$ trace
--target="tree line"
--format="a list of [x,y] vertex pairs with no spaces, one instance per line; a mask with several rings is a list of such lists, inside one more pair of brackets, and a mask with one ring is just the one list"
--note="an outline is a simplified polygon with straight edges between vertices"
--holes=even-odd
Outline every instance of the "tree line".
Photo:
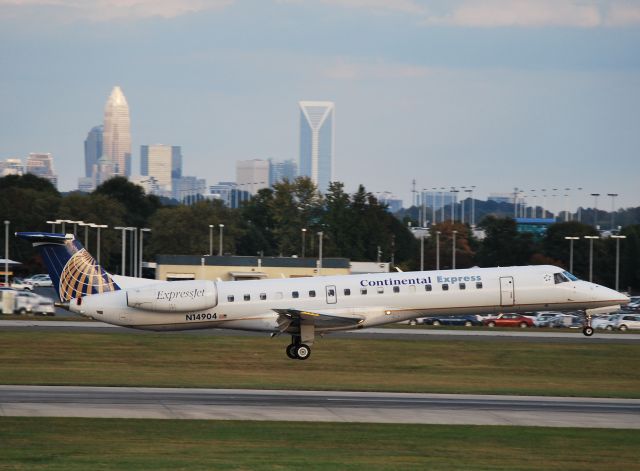
[[[346,192],[342,183],[334,181],[325,194],[320,193],[310,179],[301,177],[292,182],[284,181],[259,192],[237,209],[228,208],[219,200],[203,201],[187,206],[146,195],[142,188],[118,177],[108,180],[90,194],[74,192],[62,196],[48,181],[32,175],[16,176],[0,177],[0,218],[11,221],[11,231],[50,231],[52,226],[45,221],[59,219],[80,220],[110,226],[101,232],[101,259],[107,270],[119,273],[121,260],[121,233],[112,228],[120,226],[152,229],[145,237],[144,253],[147,261],[159,254],[178,254],[193,255],[218,254],[219,225],[223,224],[223,253],[231,255],[293,256],[318,257],[319,233],[323,233],[323,257],[344,257],[356,261],[387,261],[403,270],[420,269],[420,240],[415,237],[409,227],[417,223],[406,212],[396,217],[361,185],[354,193]],[[452,266],[453,231],[456,231],[456,268],[537,264],[551,264],[569,268],[569,242],[564,236],[582,237],[574,243],[574,271],[577,276],[588,279],[588,242],[583,235],[598,235],[592,226],[575,222],[558,223],[550,226],[542,238],[518,231],[514,219],[486,214],[479,225],[486,235],[482,240],[476,237],[468,224],[448,221],[431,226],[424,242],[424,268],[433,270],[437,264],[437,241],[439,241],[440,269],[448,269]],[[640,290],[640,224],[623,226],[621,234],[628,237],[620,243],[620,289]],[[593,253],[594,281],[614,287],[616,246],[614,238],[595,241]],[[43,271],[42,262],[29,244],[10,236],[10,258],[23,262],[23,272]],[[96,255],[95,228],[89,232],[88,249]],[[78,227],[77,238],[84,243],[84,228]],[[73,232],[72,226],[67,225],[66,232]]]

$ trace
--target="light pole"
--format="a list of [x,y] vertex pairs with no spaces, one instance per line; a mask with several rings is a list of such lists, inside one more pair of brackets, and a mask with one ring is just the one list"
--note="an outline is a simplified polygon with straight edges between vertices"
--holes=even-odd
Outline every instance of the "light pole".
[[84,241],[84,246],[87,251],[88,252],[89,252],[88,237],[88,230],[92,223],[90,223],[80,222],[79,225],[84,227],[85,228]]
[[209,224],[209,255],[213,255],[213,224]]
[[91,226],[97,229],[97,260],[98,264],[100,264],[101,256],[101,229],[106,228],[108,228],[108,225],[104,225],[94,224]]
[[589,281],[592,282],[593,278],[593,243],[594,239],[599,239],[599,236],[584,236],[584,238],[589,240]]
[[453,229],[452,234],[452,269],[456,269],[456,235],[458,231]]
[[125,277],[126,265],[126,239],[125,234],[127,230],[128,232],[129,227],[124,227],[120,226],[118,227],[114,227],[114,229],[123,231],[122,232],[122,242],[121,265],[121,275]]
[[591,193],[591,197],[592,195],[594,198],[594,221],[593,223],[594,227],[597,227],[597,207],[598,197],[601,195],[598,193]]
[[302,244],[301,257],[304,258],[305,258],[305,249],[306,245],[305,242],[307,229],[306,228],[302,228],[301,230],[302,240]]
[[9,227],[10,223],[9,219],[4,221],[5,229],[5,253],[4,276],[4,286],[9,288],[9,283],[8,279],[9,273],[8,269],[9,253]]
[[607,196],[611,197],[611,230],[612,232],[614,228],[615,218],[615,198],[619,195],[615,193],[608,193]]
[[[466,198],[471,201],[470,202],[473,209],[473,202],[472,195],[473,189],[466,189],[465,191],[469,196]],[[470,225],[473,226],[473,210],[472,210],[469,217],[470,217]],[[464,216],[462,222],[464,223]]]
[[219,256],[222,256],[223,254],[223,234],[224,224],[219,224]]
[[440,188],[441,202],[441,209],[440,207],[441,213],[441,222],[444,222],[445,218],[445,205],[444,200],[445,202],[444,192],[445,188],[443,187]]
[[454,223],[455,221],[455,208],[458,190],[454,188],[450,190],[452,194],[451,203],[451,222]]
[[543,191],[542,199],[543,197],[542,206],[542,218],[545,219],[546,217],[546,189],[541,189],[542,193]]
[[55,227],[59,222],[59,220],[54,220],[56,221],[50,220],[45,222],[48,224],[50,224],[52,225],[51,232],[54,233],[55,233]]
[[573,252],[574,240],[578,240],[581,238],[577,237],[570,236],[566,236],[563,238],[570,241],[570,263],[569,272],[573,274]]
[[615,278],[615,290],[619,292],[619,279],[620,257],[620,239],[626,239],[626,236],[622,235],[612,235],[611,237],[616,240],[616,256],[615,271],[616,269]]
[[147,232],[151,232],[151,228],[141,228],[140,231],[140,240],[139,261],[139,269],[138,276],[142,278],[142,273],[143,253],[143,245],[144,233]]
[[441,231],[436,231],[436,270],[440,270],[440,237]]
[[133,232],[132,237],[133,249],[132,264],[132,268],[131,273],[133,277],[136,277],[138,272],[138,227],[130,227],[129,229]]
[[572,219],[570,218],[569,199],[569,193],[571,190],[571,188],[564,188],[567,193],[566,192],[564,196],[565,198],[565,222],[567,222]]
[[[578,222],[581,222],[581,211],[582,203],[578,203],[577,212],[577,218]],[[581,187],[579,187],[575,189],[579,192],[581,192],[583,188]],[[578,200],[581,200],[580,195],[578,192]]]
[[424,271],[424,231],[421,231],[420,244],[420,271]]
[[318,276],[320,276],[322,267],[323,245],[323,232],[321,231],[317,233],[319,241],[318,263],[317,272]]

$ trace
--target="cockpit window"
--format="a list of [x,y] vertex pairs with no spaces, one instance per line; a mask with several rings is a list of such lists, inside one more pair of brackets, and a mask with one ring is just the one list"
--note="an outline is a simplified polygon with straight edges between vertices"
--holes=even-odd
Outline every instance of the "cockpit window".
[[570,280],[562,273],[555,273],[554,276],[554,280],[555,284],[564,283],[564,282],[568,282]]
[[563,274],[566,277],[571,281],[578,281],[578,278],[574,275],[567,271],[564,271]]

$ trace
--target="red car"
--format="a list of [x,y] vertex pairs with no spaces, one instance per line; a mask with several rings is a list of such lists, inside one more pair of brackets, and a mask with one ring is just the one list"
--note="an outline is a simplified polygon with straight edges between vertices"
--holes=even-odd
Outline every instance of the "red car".
[[522,328],[533,327],[534,325],[533,321],[529,318],[519,314],[501,314],[496,317],[483,320],[483,324],[489,327],[520,327]]

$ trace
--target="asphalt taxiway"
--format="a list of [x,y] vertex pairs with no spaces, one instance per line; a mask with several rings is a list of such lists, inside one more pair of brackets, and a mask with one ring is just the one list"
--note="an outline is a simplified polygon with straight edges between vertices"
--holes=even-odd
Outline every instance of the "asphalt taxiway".
[[[419,327],[401,328],[384,327],[386,328],[369,328],[345,332],[336,332],[329,334],[333,338],[364,338],[416,340],[430,338],[473,341],[484,341],[515,340],[529,342],[565,342],[578,343],[582,342],[605,343],[633,343],[640,342],[640,334],[624,333],[607,333],[598,330],[592,337],[585,337],[578,329],[574,332],[560,331],[553,329],[529,329],[495,330],[488,329],[476,330],[469,330],[438,328],[423,328]],[[70,332],[111,332],[147,334],[151,332],[116,326],[100,322],[64,320],[41,321],[37,320],[0,320],[0,331],[20,330]],[[163,335],[181,334],[202,335],[229,335],[236,336],[241,335],[266,336],[265,332],[245,332],[237,330],[219,329],[205,329],[199,330],[172,332],[162,332]]]
[[180,419],[260,420],[293,421],[348,422],[545,426],[563,427],[640,428],[640,400],[626,399],[547,397],[529,396],[499,396],[432,394],[342,392],[265,390],[92,387],[64,386],[0,386],[0,416],[39,416]]

